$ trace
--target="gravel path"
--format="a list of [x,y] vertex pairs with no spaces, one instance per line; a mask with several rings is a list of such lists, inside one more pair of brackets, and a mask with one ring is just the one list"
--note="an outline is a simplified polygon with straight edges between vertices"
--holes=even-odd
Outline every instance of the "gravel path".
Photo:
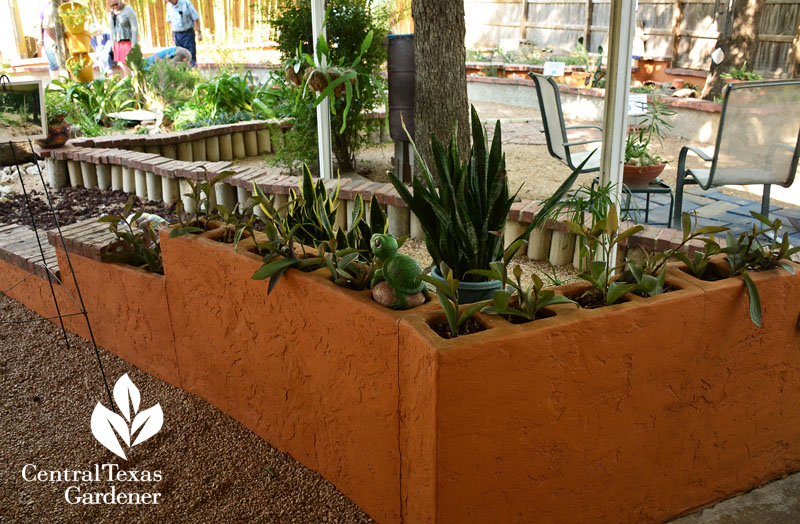
[[[29,324],[0,324],[0,486],[0,522],[27,523],[125,522],[132,523],[242,522],[267,523],[372,523],[370,518],[320,476],[274,448],[205,401],[146,374],[103,349],[101,354],[111,385],[126,372],[140,391],[142,410],[159,402],[164,412],[164,427],[155,436],[135,447],[128,461],[123,461],[101,446],[90,432],[90,417],[97,401],[108,404],[90,343],[71,335],[72,348],[67,351],[60,330],[48,321]],[[126,470],[161,471],[161,482],[26,482],[21,475],[26,464],[35,464],[39,470],[93,470],[95,464],[115,464]],[[83,492],[109,492],[113,485],[117,492],[162,492],[159,505],[70,505],[65,499],[65,490],[73,484]],[[39,318],[18,303],[0,295],[0,322]]]

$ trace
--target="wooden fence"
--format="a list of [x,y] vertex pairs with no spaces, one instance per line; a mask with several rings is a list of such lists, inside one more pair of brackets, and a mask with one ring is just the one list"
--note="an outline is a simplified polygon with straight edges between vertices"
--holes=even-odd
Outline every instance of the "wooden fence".
[[[572,50],[582,36],[593,51],[607,39],[611,0],[465,0],[468,47],[492,47],[522,40],[528,40],[541,47],[549,46],[557,49]],[[640,0],[637,15],[637,22],[645,42],[645,53],[650,56],[672,57],[674,66],[707,70],[710,65],[710,56],[725,21],[724,1],[720,2],[722,12],[715,15],[716,0]],[[759,39],[755,62],[748,65],[766,76],[786,77],[800,74],[800,0],[761,0],[765,2],[758,34]]]
[[[277,9],[278,0],[191,0],[201,17],[201,23],[205,37],[212,36],[214,44],[246,44],[261,43],[275,40],[277,36],[268,23],[269,16]],[[171,33],[166,18],[166,0],[127,0],[126,3],[132,6],[137,13],[140,31],[140,39],[143,47],[160,47],[172,45]],[[90,0],[88,4],[95,20],[105,27],[109,26],[107,0]]]

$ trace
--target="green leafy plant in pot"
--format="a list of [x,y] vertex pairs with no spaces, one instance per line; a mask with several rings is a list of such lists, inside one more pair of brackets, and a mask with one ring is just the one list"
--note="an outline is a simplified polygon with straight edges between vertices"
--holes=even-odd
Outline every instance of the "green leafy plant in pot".
[[45,104],[47,120],[47,138],[43,140],[38,140],[37,143],[44,147],[53,148],[63,146],[69,138],[69,125],[66,121],[66,118],[70,113],[71,106],[63,91],[47,89],[45,95]]

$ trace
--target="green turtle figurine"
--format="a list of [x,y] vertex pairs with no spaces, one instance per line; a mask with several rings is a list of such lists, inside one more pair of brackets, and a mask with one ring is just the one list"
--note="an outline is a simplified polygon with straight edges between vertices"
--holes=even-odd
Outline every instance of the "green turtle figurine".
[[423,293],[424,301],[428,299],[427,285],[419,277],[422,271],[417,261],[412,257],[399,253],[397,240],[390,234],[374,234],[371,238],[370,244],[372,253],[383,262],[383,267],[375,271],[371,284],[374,290],[377,283],[385,280],[393,292],[395,300],[388,306],[394,309],[405,309],[408,305],[408,296]]

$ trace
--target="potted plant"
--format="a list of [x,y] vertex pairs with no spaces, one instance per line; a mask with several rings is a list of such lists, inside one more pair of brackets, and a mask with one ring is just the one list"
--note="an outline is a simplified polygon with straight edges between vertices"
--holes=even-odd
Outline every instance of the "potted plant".
[[506,176],[505,159],[501,144],[501,128],[498,120],[490,149],[486,134],[476,110],[472,106],[472,146],[468,162],[461,162],[455,134],[446,150],[434,135],[431,142],[437,173],[435,178],[411,142],[421,168],[421,176],[413,178],[412,192],[391,172],[389,178],[401,197],[421,223],[425,244],[434,264],[432,276],[444,280],[438,269],[443,261],[452,270],[454,278],[460,282],[459,290],[461,303],[471,303],[491,298],[495,289],[499,289],[500,283],[467,272],[478,269],[490,269],[489,264],[501,256],[503,245],[502,233],[510,209],[516,195],[510,195]]
[[625,185],[631,188],[638,188],[647,187],[651,181],[657,178],[665,168],[667,162],[661,157],[650,149],[653,136],[661,144],[665,131],[673,127],[664,119],[675,115],[676,111],[670,108],[666,102],[661,102],[658,97],[654,97],[648,104],[647,113],[644,120],[645,126],[637,129],[630,128],[626,142],[623,181]]
[[90,11],[86,5],[76,2],[68,2],[59,6],[59,14],[67,32],[74,34],[79,34],[85,32],[85,25],[90,17]]
[[762,80],[763,78],[760,74],[746,71],[746,61],[744,61],[740,70],[733,66],[732,65],[728,73],[723,73],[719,76],[727,82],[725,83],[738,83],[742,82]]
[[80,53],[69,57],[66,62],[67,68],[69,69],[71,78],[78,82],[90,82],[94,79],[92,70],[93,64],[92,60],[87,53]]
[[68,115],[71,107],[66,98],[63,91],[59,91],[48,89],[45,95],[45,102],[47,122],[47,138],[43,140],[38,140],[37,144],[49,148],[54,148],[63,146],[69,138],[69,124],[65,121]]

